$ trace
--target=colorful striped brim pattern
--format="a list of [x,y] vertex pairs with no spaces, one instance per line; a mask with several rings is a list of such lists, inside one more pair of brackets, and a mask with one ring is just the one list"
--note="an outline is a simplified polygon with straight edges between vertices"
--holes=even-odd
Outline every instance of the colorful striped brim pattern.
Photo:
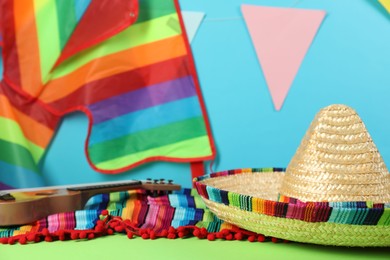
[[285,170],[281,168],[260,168],[258,169],[241,169],[218,172],[195,179],[196,188],[208,207],[215,215],[223,220],[248,230],[270,236],[293,241],[326,245],[345,246],[375,247],[390,246],[390,203],[352,202],[305,202],[280,196],[278,192],[283,180]]
[[185,31],[177,0],[142,0],[138,1],[118,0],[72,0],[66,1],[12,0],[2,5],[2,65],[4,72],[0,90],[0,189],[44,186],[43,177],[38,166],[50,143],[62,117],[71,112],[82,111],[89,117],[89,127],[85,153],[92,168],[103,173],[118,173],[151,161],[197,162],[213,158],[215,153],[213,142],[190,48]]

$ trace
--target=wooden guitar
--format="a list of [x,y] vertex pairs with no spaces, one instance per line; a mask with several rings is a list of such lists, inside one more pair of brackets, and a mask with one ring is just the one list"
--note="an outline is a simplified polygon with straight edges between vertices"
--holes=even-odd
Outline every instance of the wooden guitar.
[[68,212],[83,209],[87,201],[93,196],[97,194],[107,193],[111,192],[141,189],[147,190],[153,197],[171,191],[181,189],[180,185],[173,184],[172,181],[165,182],[163,179],[153,181],[148,179],[147,181],[138,181],[134,180],[122,182],[112,182],[79,186],[65,187],[56,187],[20,190],[0,191],[0,226],[21,225],[31,223],[52,214],[64,212]]

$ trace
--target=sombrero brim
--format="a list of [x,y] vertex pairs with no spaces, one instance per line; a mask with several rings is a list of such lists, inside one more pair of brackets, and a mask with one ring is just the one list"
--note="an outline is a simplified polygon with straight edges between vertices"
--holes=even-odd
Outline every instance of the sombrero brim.
[[284,168],[263,168],[261,169],[241,169],[219,172],[195,179],[195,185],[206,205],[216,216],[225,221],[245,229],[268,236],[299,242],[325,245],[367,247],[383,247],[390,246],[390,204],[374,204],[367,202],[320,202],[294,203],[278,202],[278,192],[284,177]]

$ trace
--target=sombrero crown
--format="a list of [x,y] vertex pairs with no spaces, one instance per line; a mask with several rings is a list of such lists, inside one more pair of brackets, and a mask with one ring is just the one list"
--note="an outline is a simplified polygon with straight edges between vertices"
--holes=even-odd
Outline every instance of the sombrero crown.
[[345,105],[332,105],[321,110],[315,118],[286,170],[281,168],[238,169],[213,173],[208,176],[199,177],[196,181],[196,188],[210,210],[220,218],[245,229],[267,235],[299,242],[344,246],[390,246],[390,175],[364,124],[355,111]]
[[380,154],[363,122],[354,110],[344,105],[333,105],[323,109],[317,114],[290,163],[287,169],[280,192],[283,195],[305,201],[319,202],[324,201],[332,202],[349,201],[355,201],[390,202],[390,175]]

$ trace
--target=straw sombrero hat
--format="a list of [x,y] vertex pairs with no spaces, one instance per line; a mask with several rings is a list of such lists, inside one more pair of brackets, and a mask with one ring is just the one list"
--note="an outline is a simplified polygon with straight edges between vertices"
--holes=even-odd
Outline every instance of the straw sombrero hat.
[[248,230],[274,237],[300,242],[341,246],[390,246],[390,175],[377,149],[359,116],[349,107],[342,105],[332,105],[321,110],[315,118],[286,170],[280,168],[262,169],[244,169],[219,172],[195,179],[196,188],[210,210],[223,220]]

